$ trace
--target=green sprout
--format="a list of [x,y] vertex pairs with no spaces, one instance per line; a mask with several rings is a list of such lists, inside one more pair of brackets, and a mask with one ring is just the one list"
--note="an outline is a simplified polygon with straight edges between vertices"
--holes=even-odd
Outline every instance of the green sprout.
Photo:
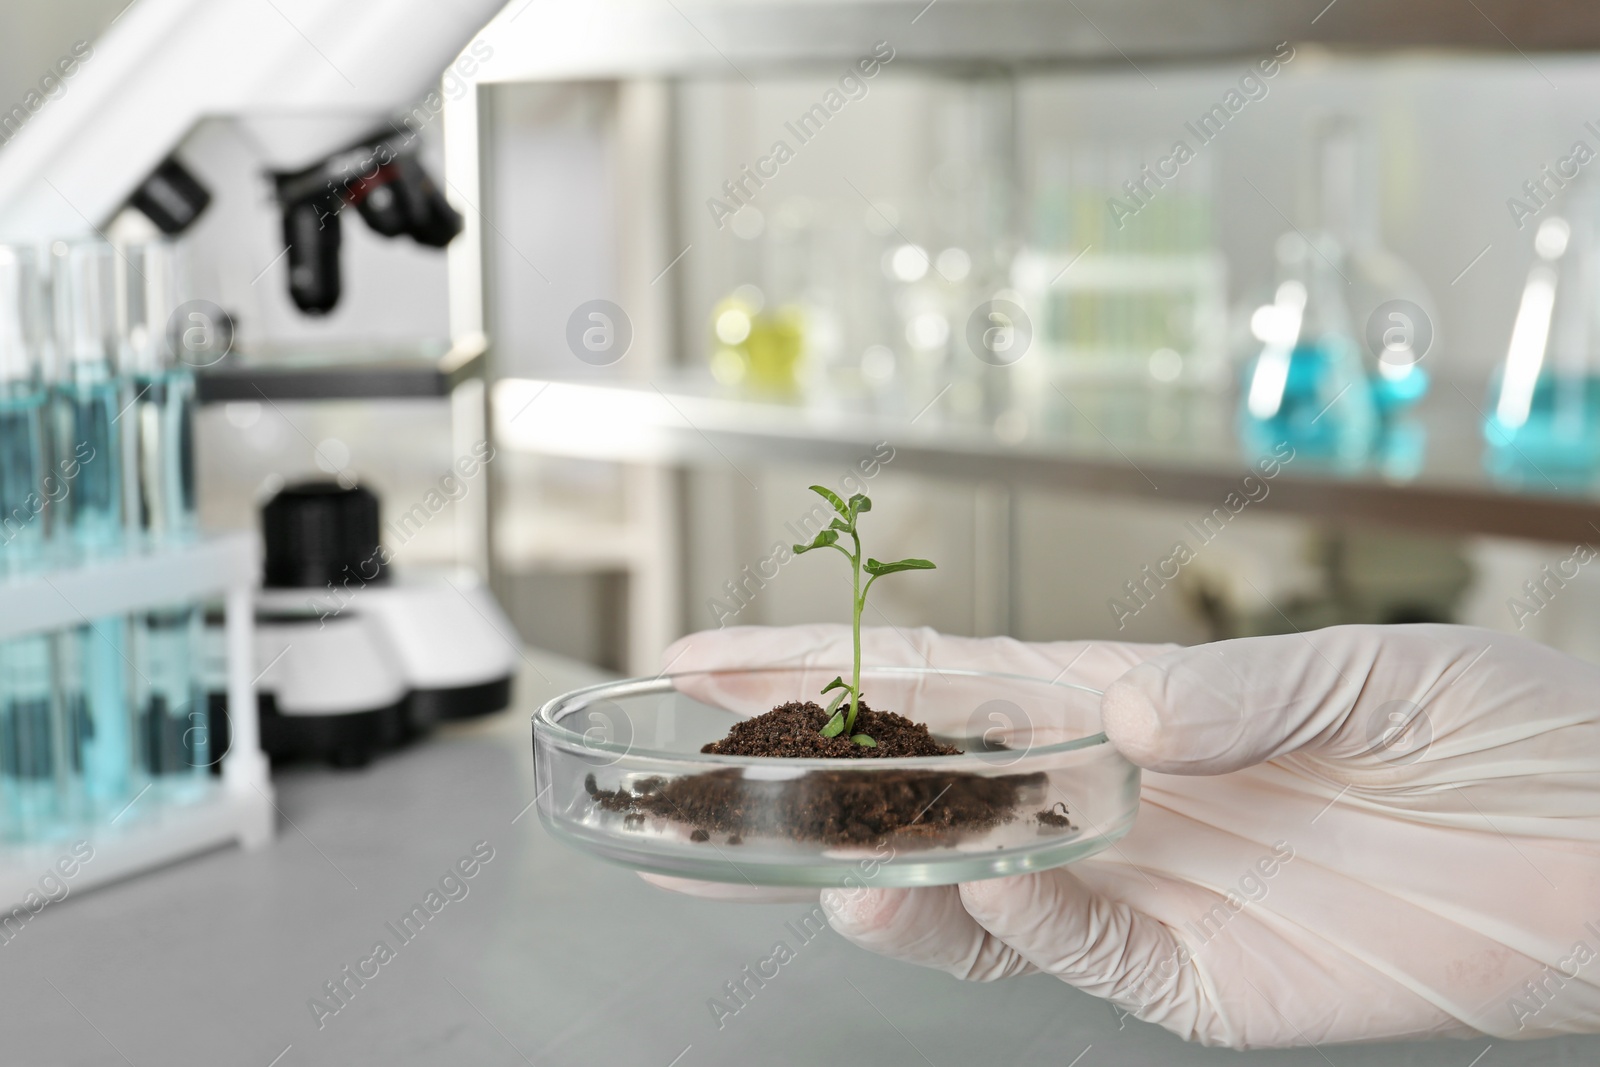
[[[830,717],[820,732],[823,736],[832,737],[843,733],[858,745],[875,748],[877,742],[867,734],[853,732],[860,706],[861,644],[861,619],[868,592],[878,578],[901,571],[935,569],[935,564],[927,560],[914,558],[885,563],[871,558],[863,559],[857,521],[860,514],[871,510],[871,500],[863,494],[854,494],[847,502],[835,493],[820,485],[813,485],[809,488],[824,498],[838,514],[827,529],[820,531],[809,544],[794,544],[793,551],[798,554],[825,547],[834,548],[850,560],[852,571],[853,612],[852,625],[854,658],[852,680],[847,684],[840,675],[821,690],[822,696],[840,689],[827,708]],[[848,550],[838,542],[841,534],[848,534],[855,550]],[[840,707],[847,697],[849,701],[847,712]],[[863,569],[870,577],[862,584]]]

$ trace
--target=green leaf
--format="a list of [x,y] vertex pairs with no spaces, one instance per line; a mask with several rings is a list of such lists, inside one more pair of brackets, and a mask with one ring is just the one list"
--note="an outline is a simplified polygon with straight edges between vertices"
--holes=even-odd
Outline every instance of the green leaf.
[[867,734],[855,734],[850,738],[853,742],[864,747],[877,747],[877,742]]
[[845,686],[842,691],[835,696],[826,710],[831,715],[838,709],[840,705],[849,694],[849,687]]
[[835,676],[837,677],[820,690],[820,694],[826,694],[836,688],[842,688],[848,692],[851,688],[849,684],[844,681],[841,676]]
[[845,522],[842,518],[834,518],[830,524],[830,529],[846,532],[850,532],[852,528],[850,523]]
[[840,515],[850,518],[850,513],[844,500],[832,491],[821,485],[813,485],[809,488],[827,500]]
[[797,555],[818,548],[830,546],[836,543],[838,538],[838,533],[832,529],[820,531],[808,545],[795,544],[791,547]]
[[842,732],[845,726],[843,713],[835,713],[820,731],[821,735],[825,737],[832,737],[836,736]]
[[903,571],[936,569],[936,565],[926,559],[910,558],[888,563],[869,558],[865,564],[864,569],[870,574],[876,577]]
[[863,494],[855,494],[847,501],[852,522],[858,514],[873,510],[871,500]]

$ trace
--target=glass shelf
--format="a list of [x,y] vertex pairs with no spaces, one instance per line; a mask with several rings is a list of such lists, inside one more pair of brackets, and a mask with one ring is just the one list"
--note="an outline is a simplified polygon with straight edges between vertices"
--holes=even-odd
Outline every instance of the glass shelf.
[[981,382],[960,382],[933,396],[882,402],[844,398],[816,401],[748,398],[722,389],[705,377],[687,376],[648,383],[545,382],[507,378],[494,386],[497,441],[504,447],[538,453],[629,462],[735,465],[762,462],[855,462],[884,442],[894,449],[895,468],[946,477],[1138,497],[1222,508],[1232,492],[1251,498],[1250,508],[1461,534],[1481,534],[1571,543],[1600,537],[1600,480],[1574,485],[1531,469],[1512,480],[1493,476],[1484,465],[1481,401],[1446,383],[1357,464],[1339,464],[1295,454],[1265,478],[1260,457],[1235,432],[1236,400],[1228,393],[1043,383],[1025,390],[987,390]]

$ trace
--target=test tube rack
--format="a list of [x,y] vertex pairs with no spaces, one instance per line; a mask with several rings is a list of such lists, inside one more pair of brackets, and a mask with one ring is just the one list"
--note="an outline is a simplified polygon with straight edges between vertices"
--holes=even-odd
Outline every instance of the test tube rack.
[[93,619],[122,616],[181,603],[224,599],[230,746],[221,763],[221,775],[210,778],[201,795],[182,804],[158,805],[148,796],[134,796],[126,808],[61,840],[0,846],[0,923],[32,894],[37,899],[41,878],[53,873],[75,843],[86,840],[93,849],[92,861],[76,864],[67,882],[73,892],[128,877],[234,841],[247,849],[262,846],[273,837],[275,807],[267,760],[260,750],[253,678],[253,589],[258,584],[260,551],[256,535],[247,531],[201,537],[192,543],[129,552],[114,559],[48,569],[0,582],[0,640],[69,628]]
[[1094,298],[1142,297],[1183,316],[1186,320],[1176,332],[1189,335],[1189,343],[1178,345],[1184,383],[1218,386],[1227,382],[1227,263],[1215,250],[1167,253],[1091,253],[1088,247],[1071,254],[1020,253],[1012,267],[1012,282],[1035,320],[1033,342],[1046,358],[1027,361],[1018,368],[1040,388],[1057,379],[1076,382],[1143,383],[1152,340],[1128,337],[1129,316],[1112,314],[1089,324],[1093,342],[1051,335],[1047,311],[1053,299],[1074,294]]

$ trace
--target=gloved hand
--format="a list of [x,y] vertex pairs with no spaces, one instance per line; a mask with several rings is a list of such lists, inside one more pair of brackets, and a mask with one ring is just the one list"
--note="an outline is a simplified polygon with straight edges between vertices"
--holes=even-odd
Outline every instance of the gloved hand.
[[[865,948],[976,981],[1044,971],[1192,1040],[1240,1048],[1447,1035],[1529,1037],[1600,1030],[1600,669],[1521,638],[1468,627],[1355,626],[1181,648],[1093,643],[1024,644],[1007,639],[952,639],[926,631],[873,630],[863,635],[868,663],[979,667],[1106,687],[1102,716],[1113,744],[1146,770],[1138,823],[1117,846],[1069,869],[934,889],[827,890],[821,896],[835,930]],[[674,671],[763,663],[838,662],[850,639],[843,626],[782,629],[740,628],[689,636],[665,654]],[[684,892],[696,884],[656,879]]]
[[[1101,689],[1143,659],[1169,651],[1178,646],[1075,642],[1025,643],[1009,638],[968,638],[940,634],[928,628],[863,627],[862,636],[863,664],[878,666],[936,666],[942,669],[988,670]],[[835,667],[852,661],[852,632],[848,626],[823,624],[788,627],[734,627],[700,632],[679,639],[662,654],[662,673],[684,674],[744,666]],[[785,681],[769,692],[759,678],[734,673],[694,678],[678,684],[696,698],[723,708],[770,707],[794,698]],[[661,887],[705,899],[767,903],[816,900],[817,890],[708,882],[656,874],[640,874],[645,880]],[[888,708],[917,719],[913,708]]]

